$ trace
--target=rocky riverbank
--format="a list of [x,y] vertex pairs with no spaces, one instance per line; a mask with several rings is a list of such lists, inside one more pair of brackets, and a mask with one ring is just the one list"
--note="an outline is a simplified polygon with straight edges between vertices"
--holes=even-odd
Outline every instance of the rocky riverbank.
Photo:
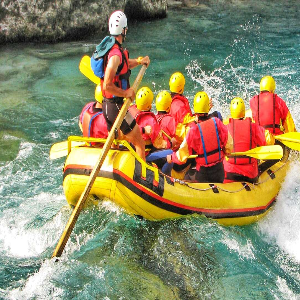
[[129,19],[150,19],[166,17],[167,11],[167,0],[63,0],[41,0],[37,1],[25,0],[2,0],[0,4],[0,44],[4,44],[18,42],[40,42],[53,43],[61,41],[72,40],[78,39],[84,35],[90,35],[96,32],[107,30],[107,25],[109,16],[112,11],[119,9],[124,10]]

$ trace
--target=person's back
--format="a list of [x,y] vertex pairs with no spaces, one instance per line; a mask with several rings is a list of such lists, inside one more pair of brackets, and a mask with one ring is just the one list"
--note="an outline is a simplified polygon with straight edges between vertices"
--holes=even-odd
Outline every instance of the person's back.
[[261,79],[260,86],[260,94],[257,95],[250,99],[250,106],[253,120],[257,123],[262,126],[273,134],[277,135],[282,134],[285,132],[292,132],[296,131],[293,119],[286,104],[284,100],[279,97],[275,92],[276,84],[274,79],[270,76],[266,76]]
[[228,137],[227,130],[221,121],[217,118],[211,118],[194,126],[189,130],[185,139],[176,154],[173,153],[172,158],[172,162],[179,164],[184,163],[190,155],[197,154],[196,163],[196,168],[197,172],[194,178],[188,175],[185,179],[194,179],[199,182],[223,182],[224,178],[223,160],[224,156],[224,150],[226,147]]
[[97,107],[95,102],[91,102],[87,104],[86,104],[82,111],[80,115],[80,122],[82,130],[83,136],[88,137],[103,138],[107,138],[108,134],[106,123],[105,119],[103,115],[102,109]]
[[139,127],[146,145],[146,162],[154,162],[156,165],[163,173],[168,174],[170,173],[171,167],[167,162],[166,157],[169,154],[173,151],[167,148],[167,141],[163,139],[163,136],[161,128],[153,112],[150,111],[152,107],[153,95],[152,91],[147,87],[143,87],[139,89],[136,95],[136,105],[132,105],[129,110],[132,115],[134,116]]
[[154,144],[156,139],[159,134],[160,130],[160,127],[153,112],[149,111],[142,111],[138,109],[136,105],[132,105],[129,109],[130,112],[136,120],[137,123],[140,128],[141,133],[143,138],[146,143],[146,146],[152,144]]
[[[79,126],[83,134],[83,136],[88,137],[103,138],[107,138],[108,134],[107,126],[105,119],[103,115],[102,106],[102,102],[103,98],[101,90],[100,85],[97,85],[95,92],[95,96],[96,102],[91,102],[85,105],[79,117]],[[92,145],[96,145],[93,142]]]
[[170,109],[169,114],[175,118],[177,124],[178,123],[183,123],[183,124],[188,122],[192,115],[192,114],[188,100],[183,94],[184,90],[185,83],[185,79],[182,73],[178,72],[176,72],[170,77],[169,84],[170,89],[172,98],[172,101]]
[[231,138],[228,139],[228,133],[227,129],[220,119],[213,117],[211,118],[207,115],[210,109],[208,95],[204,92],[199,92],[194,100],[194,110],[198,120],[197,124],[192,125],[187,133],[187,134],[178,151],[173,153],[171,158],[168,156],[168,162],[173,162],[176,164],[184,164],[190,156],[196,154],[196,170],[189,170],[185,177],[188,180],[195,180],[199,182],[223,182],[224,178],[224,174],[223,159],[226,153],[230,153],[232,145]]
[[[231,117],[227,126],[229,133],[232,137],[233,141],[233,152],[244,152],[259,146],[263,146],[267,144],[274,144],[274,139],[270,133],[256,123],[253,123],[251,118],[247,117],[245,119],[245,107],[243,99],[237,97],[232,100],[230,108],[231,113]],[[258,173],[258,160],[247,156],[235,157],[237,156],[231,157],[229,156],[224,159],[225,183],[235,181],[257,182]]]
[[189,106],[188,100],[185,96],[177,94],[172,93],[172,102],[169,114],[174,117],[177,123],[181,123],[184,124],[188,122],[192,115],[192,113]]
[[172,100],[170,93],[166,91],[162,91],[157,95],[156,100],[156,109],[157,111],[156,118],[163,134],[163,138],[167,143],[167,148],[171,149],[175,148],[179,146],[176,138],[176,128],[177,124],[175,118],[169,114]]
[[[167,148],[167,143],[163,139],[161,129],[159,124],[154,113],[150,111],[152,106],[152,102],[154,97],[152,91],[147,87],[143,87],[136,93],[136,105],[132,105],[129,109],[129,111],[135,119],[140,129],[141,133],[146,145],[146,149],[150,146],[159,149],[163,149]],[[146,155],[150,152],[146,151]]]

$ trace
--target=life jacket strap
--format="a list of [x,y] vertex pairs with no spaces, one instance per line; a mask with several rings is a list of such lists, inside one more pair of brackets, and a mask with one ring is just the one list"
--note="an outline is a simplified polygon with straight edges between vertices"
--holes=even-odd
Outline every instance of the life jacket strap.
[[203,155],[205,159],[206,164],[208,164],[207,155],[207,154],[204,142],[203,133],[200,125],[198,122],[197,126],[198,124],[198,127],[200,134],[202,145],[204,153]]
[[[206,153],[207,155],[207,156],[215,154],[219,152],[219,149],[215,149],[215,150],[210,151]],[[203,154],[197,154],[199,155],[196,157],[202,158],[206,156]]]
[[276,125],[272,124],[266,124],[268,125],[264,125],[261,127],[268,128],[274,128],[272,129],[277,128],[281,128],[279,124],[274,124]]
[[221,159],[221,151],[220,142],[218,130],[217,125],[215,119],[216,118],[212,118],[214,122],[216,132],[218,144],[219,158],[220,161]]

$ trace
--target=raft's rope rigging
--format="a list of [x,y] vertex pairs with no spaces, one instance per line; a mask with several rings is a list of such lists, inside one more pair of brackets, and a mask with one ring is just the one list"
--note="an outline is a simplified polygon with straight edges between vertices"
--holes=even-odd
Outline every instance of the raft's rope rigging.
[[[268,177],[265,179],[265,180],[258,183],[255,183],[255,185],[258,185],[264,183],[272,178]],[[271,172],[274,173],[274,174],[280,170],[280,169],[284,167],[287,162],[284,164],[280,167],[279,167],[274,171]]]
[[[230,193],[234,193],[242,191],[242,190],[247,188],[247,186],[251,185],[253,189],[257,186],[271,179],[270,177],[267,177],[265,180],[257,183],[251,183],[247,182],[246,181],[247,185],[241,185],[243,186],[239,189],[234,191],[227,190],[219,186],[215,185],[214,186],[202,189],[191,186],[186,182],[182,180],[176,179],[175,178],[174,182],[178,182],[180,184],[185,185],[190,188],[195,190],[202,191],[212,190],[216,188],[224,192]],[[277,172],[286,165],[284,163],[282,166],[278,168],[274,171],[272,172],[275,173]]]

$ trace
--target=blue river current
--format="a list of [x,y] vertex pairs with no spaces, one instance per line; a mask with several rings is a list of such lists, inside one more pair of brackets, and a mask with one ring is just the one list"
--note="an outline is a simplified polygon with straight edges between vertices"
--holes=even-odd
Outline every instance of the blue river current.
[[[81,213],[59,262],[54,261],[51,256],[71,213],[62,189],[62,169],[65,159],[49,160],[49,150],[52,144],[65,140],[70,135],[79,135],[78,117],[84,104],[94,99],[94,84],[79,72],[78,65],[83,54],[90,54],[105,35],[101,34],[91,37],[82,36],[81,41],[52,44],[17,44],[2,46],[0,50],[0,281],[0,299],[182,299],[300,299],[300,167],[298,153],[293,153],[294,160],[273,208],[264,219],[255,224],[241,227],[224,227],[211,220],[198,216],[155,222],[141,220],[126,214],[108,199]],[[215,109],[228,117],[230,100],[236,96],[242,97],[249,109],[249,99],[259,91],[259,82],[262,76],[273,75],[277,84],[276,92],[287,102],[298,130],[300,130],[300,58],[300,1],[261,1],[221,1],[211,0],[190,8],[170,7],[166,19],[141,22],[129,22],[128,36],[125,43],[132,57],[150,55],[151,63],[141,83],[150,87],[156,95],[159,91],[169,88],[168,83],[171,73],[181,71],[186,77],[185,93],[191,104],[197,91],[204,90],[212,97]],[[139,70],[133,69],[132,82]]]

